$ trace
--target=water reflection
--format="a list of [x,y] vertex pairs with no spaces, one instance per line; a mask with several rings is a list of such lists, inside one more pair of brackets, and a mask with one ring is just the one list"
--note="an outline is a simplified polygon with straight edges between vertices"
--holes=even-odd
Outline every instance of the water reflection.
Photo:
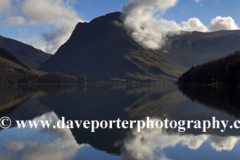
[[[0,154],[0,159],[9,160],[13,159],[24,160],[40,160],[44,159],[59,160],[63,160],[74,159],[79,155],[83,154],[81,152],[85,151],[85,149],[89,147],[87,144],[78,144],[75,139],[70,130],[65,128],[66,129],[44,129],[42,128],[32,129],[31,130],[29,126],[24,129],[18,129],[14,128],[7,130],[2,131],[0,137],[2,140],[0,146],[1,149]],[[33,119],[36,120],[52,120],[52,126],[57,124],[56,123],[60,120],[54,112],[49,112],[41,116]],[[18,134],[12,134],[17,133]]]
[[235,118],[240,118],[240,89],[236,88],[217,87],[205,86],[191,86],[179,85],[178,87],[180,91],[192,100],[193,102],[196,101],[201,104],[205,106],[210,107],[214,109],[220,110],[220,111],[228,113],[228,114],[237,117]]
[[[144,129],[141,133],[137,133],[136,130],[122,129],[97,129],[95,133],[91,133],[89,129],[43,129],[39,128],[35,130],[29,129],[17,129],[14,120],[18,120],[47,119],[56,122],[64,116],[66,120],[114,120],[120,118],[123,120],[138,119],[145,119],[148,115],[156,120],[168,118],[175,120],[204,120],[211,119],[213,115],[222,120],[230,120],[229,124],[239,117],[239,101],[237,98],[239,91],[224,91],[199,88],[177,87],[173,85],[158,85],[154,84],[144,85],[132,85],[122,84],[120,85],[91,85],[39,86],[15,86],[1,87],[0,91],[1,95],[0,100],[0,115],[9,116],[13,121],[12,128],[0,131],[1,148],[0,157],[6,159],[48,159],[49,156],[53,159],[125,159],[141,160],[168,159],[209,159],[209,157],[218,157],[218,159],[225,159],[230,156],[233,159],[238,159],[239,141],[240,135],[238,130],[228,129],[223,133],[218,130],[209,129],[207,134],[202,134],[202,130],[197,130],[189,129],[184,133],[178,133],[177,130],[155,129]],[[204,153],[209,153],[207,158]]]
[[[77,88],[75,86],[63,85],[1,85],[0,88],[0,117],[5,116],[9,114],[14,113],[15,109],[22,105],[29,100],[40,97],[42,96],[51,94],[52,95],[56,95],[60,94],[63,92],[75,91],[73,90]],[[41,113],[42,114],[45,112]]]
[[[141,159],[142,160],[146,159],[150,160],[159,159],[167,159],[168,155],[165,153],[164,149],[174,148],[178,145],[184,146],[191,150],[197,150],[202,147],[204,143],[209,143],[213,152],[216,151],[220,152],[221,151],[232,151],[239,140],[240,136],[221,136],[209,134],[198,134],[200,135],[186,134],[174,133],[174,134],[166,132],[166,130],[162,129],[145,129],[140,133],[135,132],[137,131],[132,131],[131,135],[125,138],[123,144],[124,144],[121,153],[122,158],[127,160],[128,159],[137,160]],[[175,159],[185,159],[179,155],[176,157],[172,157]],[[194,154],[190,159],[195,159],[197,158]],[[222,158],[219,157],[215,159]],[[159,119],[155,119],[156,121]],[[181,155],[185,153],[181,153]],[[217,153],[215,156],[217,157]],[[237,157],[234,158],[237,159]]]

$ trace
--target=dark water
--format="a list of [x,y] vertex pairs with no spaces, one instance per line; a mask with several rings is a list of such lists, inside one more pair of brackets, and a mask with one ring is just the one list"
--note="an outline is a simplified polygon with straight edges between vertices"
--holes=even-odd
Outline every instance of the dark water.
[[97,129],[95,133],[91,133],[90,129],[86,129],[82,128],[78,129],[45,129],[41,128],[33,129],[28,128],[22,129],[18,129],[14,120],[51,120],[55,123],[63,117],[67,120],[115,120],[119,118],[123,120],[145,120],[147,116],[155,120],[162,120],[166,118],[173,120],[211,120],[214,115],[219,120],[227,120],[231,123],[240,117],[240,91],[236,89],[226,89],[222,88],[214,89],[210,87],[191,87],[171,85],[158,85],[154,84],[136,85],[122,85],[71,85],[59,86],[55,85],[9,86],[1,86],[0,93],[0,117],[7,116],[11,118],[12,122],[12,126],[8,129],[4,129],[0,130],[0,160],[16,159],[25,160],[38,160],[42,159],[61,160],[75,159],[88,160],[104,160],[109,159],[118,160],[181,160],[192,159],[196,160],[211,159],[239,159],[240,153],[240,145],[239,141],[240,135],[240,130],[227,128],[223,133],[216,129],[209,129],[206,133],[202,133],[202,129],[187,129],[185,133],[180,133],[176,130],[171,129],[143,129],[141,133],[137,133],[135,129]]

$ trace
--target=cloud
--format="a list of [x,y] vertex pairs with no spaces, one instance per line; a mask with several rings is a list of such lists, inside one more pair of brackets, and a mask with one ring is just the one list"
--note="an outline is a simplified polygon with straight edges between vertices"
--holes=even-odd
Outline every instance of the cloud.
[[[153,49],[157,49],[164,45],[164,39],[166,38],[164,34],[160,32],[163,30],[173,29],[176,30],[175,28],[179,29],[180,28],[178,24],[175,23],[177,22],[172,21],[168,21],[161,18],[161,15],[168,9],[176,5],[177,1],[178,0],[147,0],[149,1],[141,0],[131,0],[131,1],[124,5],[122,9],[122,14],[121,18],[123,18],[124,22],[124,27],[128,29],[133,38],[140,44],[144,47]],[[160,17],[160,19],[157,18]]]
[[227,151],[231,151],[235,146],[239,140],[239,138],[238,137],[228,136],[230,137],[226,137],[222,138],[224,137],[214,136],[212,136],[209,138],[211,142],[211,146],[218,151],[226,150]]
[[0,3],[0,13],[5,11],[9,9],[11,5],[11,0],[1,0]]
[[[219,16],[213,19],[209,28],[202,23],[198,18],[191,18],[179,24],[172,20],[167,20],[162,17],[169,8],[173,7],[177,4],[178,0],[147,0],[149,1],[141,0],[132,0],[123,6],[122,11],[122,15],[121,17],[124,21],[123,25],[129,32],[133,39],[145,48],[154,49],[159,49],[166,44],[167,34],[178,34],[180,30],[187,31],[197,31],[204,32],[215,31],[225,29],[238,29],[238,27],[234,20],[230,17],[221,17]],[[200,2],[200,0],[195,0],[196,2]]]
[[209,28],[210,31],[226,30],[232,30],[239,29],[237,24],[235,23],[234,19],[228,16],[229,17],[224,17],[218,16],[214,18],[213,18],[211,22],[211,24]]
[[183,23],[182,21],[183,27],[182,29],[186,31],[199,31],[204,32],[208,31],[208,28],[202,24],[202,23],[199,19],[195,18],[191,18],[186,22],[184,21]]
[[44,25],[51,26],[55,27],[55,30],[47,31],[42,33],[41,35],[43,39],[43,40],[47,42],[46,51],[52,53],[56,51],[70,36],[74,28],[78,22],[83,22],[83,20],[79,18],[78,14],[75,10],[71,5],[72,4],[68,1],[60,0],[43,0],[39,1],[33,0],[26,0],[22,2],[22,8],[23,16],[27,19],[29,20],[29,25]]
[[193,0],[197,3],[201,2],[201,0]]
[[[190,134],[170,133],[163,129],[148,129],[144,128],[139,134],[136,130],[132,130],[130,134],[125,139],[123,143],[123,148],[121,154],[122,159],[142,160],[146,159],[150,160],[159,159],[168,159],[164,153],[163,150],[167,148],[174,147],[177,145],[187,146],[190,150],[196,150],[200,148],[204,142],[208,142],[211,147],[217,151],[221,151],[223,150],[230,151],[234,148],[238,141],[239,141],[240,137],[233,137],[235,136],[227,137],[222,136],[205,134],[195,135]],[[154,121],[158,121],[160,119],[151,119]],[[156,155],[156,150],[158,152]]]
[[178,0],[147,0],[149,1],[143,0],[131,0],[131,1],[124,5],[122,9],[123,16],[129,16],[130,13],[132,16],[138,14],[138,15],[142,15],[151,13],[155,12],[154,9],[156,9],[156,11],[161,11],[163,13],[168,9],[176,5],[177,1]]
[[23,1],[15,0],[0,0],[0,13],[7,13],[3,21],[5,25],[12,25],[14,26],[23,25],[26,27],[39,27],[46,29],[40,34],[39,43],[45,42],[45,45],[40,47],[38,44],[38,48],[44,48],[46,52],[50,53],[54,53],[59,47],[67,41],[75,27],[78,22],[84,22],[79,16],[77,12],[73,6],[73,0],[42,0],[38,1],[34,0],[21,0]]
[[7,20],[6,18],[5,23],[9,24],[10,25],[25,25],[26,21],[26,19],[24,17],[20,16],[15,16],[11,17],[7,17]]
[[7,141],[9,142],[5,143],[7,149],[17,151],[22,150],[24,147],[25,149],[25,145],[21,142]]
[[[19,133],[14,140],[9,140],[5,139],[5,140],[1,142],[0,147],[4,148],[4,152],[0,152],[0,157],[3,157],[5,159],[14,159],[25,160],[32,160],[32,159],[36,160],[49,159],[50,156],[52,160],[61,160],[72,159],[76,155],[77,151],[87,145],[79,145],[76,141],[70,130],[66,128],[64,129],[45,129],[39,128],[37,129],[25,128],[24,131],[20,131],[17,129]],[[60,120],[54,112],[50,112],[43,115],[33,120],[52,120],[52,125],[56,125],[56,123]],[[27,135],[36,135],[41,138],[35,139],[36,138],[31,139],[32,136]],[[43,136],[44,140],[40,137]],[[19,137],[23,137],[21,138],[18,140]],[[28,139],[24,139],[24,137],[27,138]]]

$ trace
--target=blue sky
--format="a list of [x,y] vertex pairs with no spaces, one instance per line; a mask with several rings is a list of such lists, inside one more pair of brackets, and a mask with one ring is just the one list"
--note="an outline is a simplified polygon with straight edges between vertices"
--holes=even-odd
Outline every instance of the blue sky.
[[[199,18],[205,25],[209,25],[213,17],[220,16],[230,16],[235,20],[237,24],[240,24],[240,16],[239,18],[240,10],[240,0],[202,0],[197,3],[193,0],[179,0],[176,6],[172,8],[169,9],[164,16],[167,19],[172,19],[178,21],[176,22],[181,22],[190,18],[195,17]],[[98,16],[106,14],[112,12],[116,11],[120,11],[123,5],[130,1],[128,0],[101,0],[103,1],[97,0],[82,0],[81,2],[77,1],[75,7],[81,17],[87,20],[90,20]]]
[[[131,0],[65,0],[43,0],[39,1],[35,0],[1,0],[0,5],[0,35],[18,40],[32,45],[48,52],[54,53],[58,47],[68,39],[77,22],[82,21],[89,21],[96,17],[112,12],[121,10],[123,6]],[[173,21],[180,25],[183,21],[187,22],[191,18],[196,18],[201,21],[202,24],[207,27],[211,25],[212,19],[218,16],[225,17],[230,16],[235,22],[235,23],[240,25],[240,19],[239,15],[240,1],[238,0],[168,0],[170,1],[174,1],[172,5],[161,10],[165,13],[161,13],[160,17],[169,21]],[[165,3],[164,0],[145,0],[149,2],[157,2],[160,7],[161,3]],[[135,29],[133,24],[127,24]],[[209,29],[209,31],[214,31],[218,29],[213,30]],[[185,30],[194,30],[189,28]],[[154,29],[158,30],[155,25]],[[144,0],[138,0],[143,2]],[[137,0],[132,0],[133,1],[139,1]]]

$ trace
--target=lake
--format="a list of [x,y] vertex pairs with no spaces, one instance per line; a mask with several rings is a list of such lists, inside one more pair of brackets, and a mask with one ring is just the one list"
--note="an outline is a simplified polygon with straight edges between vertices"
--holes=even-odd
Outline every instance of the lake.
[[218,129],[208,129],[206,133],[199,129],[189,128],[184,132],[180,132],[176,129],[157,128],[151,129],[142,129],[140,133],[136,131],[136,124],[133,129],[119,129],[115,127],[103,129],[98,128],[94,133],[90,129],[80,128],[68,128],[60,129],[52,128],[48,129],[40,127],[33,129],[29,127],[22,129],[17,128],[16,120],[50,120],[55,124],[64,117],[66,120],[91,120],[106,121],[119,119],[124,120],[145,120],[147,116],[155,120],[163,120],[167,118],[170,120],[197,120],[199,121],[210,120],[214,117],[219,120],[229,120],[229,124],[231,124],[240,117],[240,90],[232,88],[221,88],[201,87],[153,84],[87,84],[85,85],[17,85],[1,86],[0,91],[0,117],[7,116],[12,120],[12,124],[10,128],[0,130],[0,160],[38,160],[42,159],[61,160],[108,160],[178,160],[195,159],[193,160],[214,159],[223,160],[228,159],[235,160],[239,159],[240,153],[240,145],[239,141],[240,135],[239,129],[232,129],[228,127],[223,133]]

